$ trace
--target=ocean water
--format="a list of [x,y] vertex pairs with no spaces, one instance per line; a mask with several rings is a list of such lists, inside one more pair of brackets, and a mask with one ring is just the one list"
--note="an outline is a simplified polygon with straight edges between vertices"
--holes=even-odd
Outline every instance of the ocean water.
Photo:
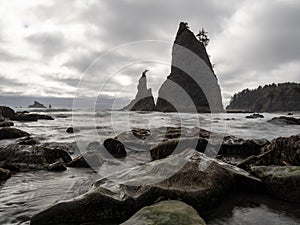
[[[14,122],[16,127],[28,132],[38,139],[43,143],[78,143],[80,147],[80,152],[74,152],[73,157],[82,152],[86,151],[89,144],[96,141],[102,143],[106,138],[114,137],[122,132],[135,128],[143,128],[147,129],[168,126],[178,126],[190,128],[199,127],[215,132],[234,135],[238,137],[247,139],[258,138],[264,138],[271,140],[280,136],[290,136],[299,133],[299,126],[276,125],[266,122],[271,118],[285,114],[275,114],[263,113],[265,118],[259,119],[245,119],[246,114],[227,114],[223,113],[217,114],[162,113],[156,112],[147,113],[135,112],[113,111],[78,110],[62,109],[49,109],[34,111],[30,109],[21,109],[35,112],[48,114],[54,117],[54,121],[41,120],[37,122]],[[30,217],[36,213],[59,201],[73,198],[86,192],[100,176],[88,169],[80,169],[70,168],[66,171],[60,173],[40,171],[13,174],[11,178],[5,182],[0,183],[0,224],[29,224]],[[233,206],[229,207],[223,206],[222,213],[217,213],[207,218],[209,224],[300,224],[300,212],[294,210],[290,203],[271,200],[282,206],[279,208],[274,206],[268,198],[258,197],[257,204],[249,206],[250,199],[245,198]],[[65,132],[66,128],[74,126],[81,131],[72,135]],[[0,147],[16,141],[15,140],[0,140]],[[140,162],[140,157],[136,156],[131,158],[133,165]],[[300,118],[300,113],[294,113],[293,117]],[[141,156],[144,161],[150,160],[145,156]]]

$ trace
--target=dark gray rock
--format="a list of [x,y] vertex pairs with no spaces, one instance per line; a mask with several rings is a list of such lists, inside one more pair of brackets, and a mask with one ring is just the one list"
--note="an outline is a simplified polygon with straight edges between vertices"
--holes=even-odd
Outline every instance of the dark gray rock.
[[127,221],[120,225],[155,225],[159,224],[176,225],[204,225],[206,224],[202,218],[199,215],[195,209],[188,205],[182,202],[178,201],[163,201],[156,204],[149,206],[145,207],[140,210],[132,217]]
[[4,181],[10,178],[11,176],[11,172],[10,171],[6,169],[0,168],[0,181]]
[[275,117],[268,121],[269,122],[274,124],[283,125],[300,125],[300,119],[295,118],[291,117],[282,116],[280,117]]
[[258,177],[262,180],[266,188],[270,193],[279,198],[290,201],[295,202],[300,202],[300,166],[286,166],[282,167],[278,166],[255,166],[251,168],[252,173]]
[[109,138],[110,139],[106,139],[103,144],[105,148],[113,157],[118,158],[122,158],[126,157],[127,153],[125,149],[125,147],[123,143],[115,139]]
[[245,118],[250,119],[264,118],[264,116],[260,114],[256,113],[253,114],[245,117]]
[[47,107],[40,103],[36,101],[35,100],[33,104],[28,106],[28,108],[47,108]]
[[221,93],[217,78],[214,72],[208,55],[204,46],[189,29],[186,23],[181,22],[176,36],[172,51],[172,60],[171,73],[167,78],[160,88],[156,106],[156,111],[169,112],[220,112],[224,111],[222,101]]
[[268,145],[261,149],[261,153],[256,156],[252,156],[246,159],[237,166],[244,168],[248,170],[250,166],[266,166],[273,165],[284,166],[289,165],[300,166],[300,135],[296,135],[289,137],[280,137],[274,140]]
[[128,106],[124,107],[124,110],[137,111],[153,111],[155,110],[155,106],[154,99],[153,97],[151,88],[148,89],[147,86],[147,81],[146,74],[148,70],[145,70],[139,80],[138,89],[138,91],[134,100],[132,100]]
[[[127,174],[125,179],[122,185],[109,181],[121,176],[121,174],[113,174],[106,179],[100,180],[95,184],[93,189],[87,193],[73,200],[59,203],[33,216],[31,220],[31,225],[58,224],[81,224],[86,222],[100,224],[120,223],[120,221],[125,221],[141,208],[154,203],[158,200],[168,199],[173,200],[180,200],[191,206],[200,213],[208,212],[216,206],[232,186],[234,182],[234,176],[219,164],[213,161],[209,161],[199,153],[192,150],[188,150],[179,155],[169,157],[165,159],[155,161],[148,163],[144,166],[136,167],[134,174]],[[167,175],[165,179],[159,180],[163,175]],[[202,165],[207,165],[207,169],[202,169]]]
[[22,145],[35,145],[40,143],[40,141],[35,138],[31,137],[32,136],[27,136],[27,137],[20,139],[17,141],[17,144]]
[[0,129],[0,140],[5,139],[13,139],[22,137],[29,136],[29,133],[26,132],[16,128],[14,128],[5,127]]
[[9,169],[13,171],[19,171],[42,170],[48,170],[49,165],[61,160],[65,163],[69,163],[72,159],[66,151],[61,148],[57,147],[52,147],[36,146],[38,145],[33,146],[25,145],[12,144],[7,146],[0,148],[0,164],[4,168]]
[[3,115],[1,116],[5,118],[12,119],[14,117],[15,113],[15,111],[9,107],[5,106],[0,106],[0,115]]
[[47,170],[50,171],[63,171],[67,170],[67,169],[63,161],[61,160],[58,161],[54,163],[50,164],[49,163]]
[[0,121],[0,127],[7,127],[14,126],[14,123],[10,121],[4,120],[5,121]]
[[[244,158],[248,156],[260,154],[261,148],[265,146],[271,142],[265,139],[252,139],[246,140],[227,135],[220,141],[219,145],[209,138],[212,133],[215,137],[217,135],[205,130],[198,128],[198,133],[197,133],[197,128],[191,129],[183,129],[175,128],[166,128],[161,127],[160,130],[165,132],[163,140],[160,138],[155,137],[157,141],[161,141],[160,143],[151,147],[150,152],[152,160],[155,160],[164,158],[171,154],[177,154],[186,149],[191,148],[195,149],[200,152],[204,152],[209,155],[218,155],[238,157],[242,157]],[[149,130],[149,133],[153,133],[157,131],[153,130]],[[193,136],[188,137],[185,132],[189,133],[189,135],[193,134]],[[127,142],[125,142],[127,147]]]
[[75,158],[70,162],[66,165],[69,167],[86,168],[91,168],[89,167],[95,168],[99,167],[102,165],[103,161],[102,157],[95,151],[91,151],[84,153],[79,156]]
[[66,132],[69,133],[77,133],[81,131],[77,128],[70,127],[66,129]]

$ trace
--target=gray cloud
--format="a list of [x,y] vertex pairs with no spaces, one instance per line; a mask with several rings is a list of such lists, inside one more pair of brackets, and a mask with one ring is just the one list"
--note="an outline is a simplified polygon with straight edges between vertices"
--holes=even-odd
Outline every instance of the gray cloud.
[[64,48],[66,44],[64,39],[64,35],[61,33],[37,33],[27,37],[27,41],[31,42],[32,46],[37,47],[39,48],[41,53],[43,57],[51,57],[63,52]]
[[[0,61],[7,62],[0,77],[0,81],[5,88],[0,93],[10,93],[21,84],[26,88],[32,88],[30,79],[9,79],[12,73],[41,79],[40,86],[31,92],[37,95],[42,91],[44,95],[59,96],[66,86],[67,95],[72,95],[83,73],[95,59],[115,47],[125,43],[143,40],[162,40],[173,42],[179,21],[187,21],[194,32],[203,26],[209,33],[211,41],[207,51],[212,57],[212,62],[216,64],[215,69],[219,79],[225,101],[229,101],[229,96],[243,88],[249,87],[253,88],[267,83],[291,81],[300,82],[299,74],[300,52],[300,31],[298,27],[300,3],[294,0],[285,1],[275,0],[271,2],[266,0],[243,1],[235,0],[222,1],[214,0],[200,1],[168,0],[164,1],[154,0],[126,0],[122,1],[116,0],[97,1],[93,0],[81,0],[75,1],[67,0],[65,1],[51,1],[37,4],[33,3],[18,9],[18,16],[8,14],[5,21],[1,19],[0,40],[4,46],[0,48]],[[171,47],[158,49],[144,45],[134,50],[125,48],[122,52],[117,51],[98,61],[89,72],[89,80],[85,81],[86,93],[97,90],[106,83],[105,94],[119,93],[122,89],[125,97],[134,97],[136,90],[136,83],[141,73],[146,67],[150,69],[148,83],[156,96],[159,87],[166,78],[169,72],[168,66],[141,62],[118,72],[122,80],[112,79],[105,83],[108,75],[105,71],[114,66],[128,64],[147,57],[160,59],[167,63],[170,62]],[[29,9],[32,14],[29,18],[26,13]],[[6,3],[3,7],[7,7],[9,12],[10,4]],[[18,21],[23,21],[22,25],[18,25]]]

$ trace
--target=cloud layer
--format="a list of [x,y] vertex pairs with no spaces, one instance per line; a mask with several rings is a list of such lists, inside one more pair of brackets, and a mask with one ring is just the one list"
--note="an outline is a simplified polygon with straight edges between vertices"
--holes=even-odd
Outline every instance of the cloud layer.
[[[7,1],[2,0],[0,11],[1,15],[0,24],[0,95],[20,95],[27,96],[73,98],[76,93],[78,82],[84,77],[83,83],[86,88],[80,90],[83,95],[90,96],[97,95],[110,96],[135,97],[137,79],[146,66],[150,70],[148,83],[156,96],[159,87],[169,73],[171,46],[180,21],[187,21],[194,32],[203,27],[208,31],[211,41],[208,50],[215,67],[223,93],[224,102],[227,103],[231,95],[244,88],[253,88],[265,84],[291,81],[300,82],[300,44],[300,30],[298,26],[300,19],[300,2],[296,0],[275,0],[271,2],[266,0],[237,0],[219,1],[215,0],[199,1],[168,0],[164,1],[152,0],[102,0],[104,1],[88,0],[43,1],[31,0],[24,2],[16,0]],[[165,45],[144,44],[128,48],[128,43],[146,40],[165,41]],[[88,67],[93,63],[93,67]]]

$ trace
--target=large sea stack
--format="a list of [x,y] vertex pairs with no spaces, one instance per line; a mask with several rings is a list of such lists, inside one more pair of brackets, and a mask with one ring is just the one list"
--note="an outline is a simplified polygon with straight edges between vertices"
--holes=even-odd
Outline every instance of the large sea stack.
[[151,88],[148,89],[147,86],[147,81],[146,74],[148,71],[149,70],[145,70],[142,74],[141,78],[139,79],[139,83],[137,89],[139,90],[138,91],[134,100],[131,101],[130,104],[125,107],[124,106],[124,110],[137,111],[153,111],[155,110],[155,106],[154,99],[153,97]]
[[156,106],[156,111],[169,112],[222,112],[223,108],[220,87],[219,87],[217,78],[215,74],[204,44],[196,38],[193,32],[189,30],[187,23],[181,22],[177,34],[172,51],[172,60],[171,73],[161,87],[159,91],[159,95]]

